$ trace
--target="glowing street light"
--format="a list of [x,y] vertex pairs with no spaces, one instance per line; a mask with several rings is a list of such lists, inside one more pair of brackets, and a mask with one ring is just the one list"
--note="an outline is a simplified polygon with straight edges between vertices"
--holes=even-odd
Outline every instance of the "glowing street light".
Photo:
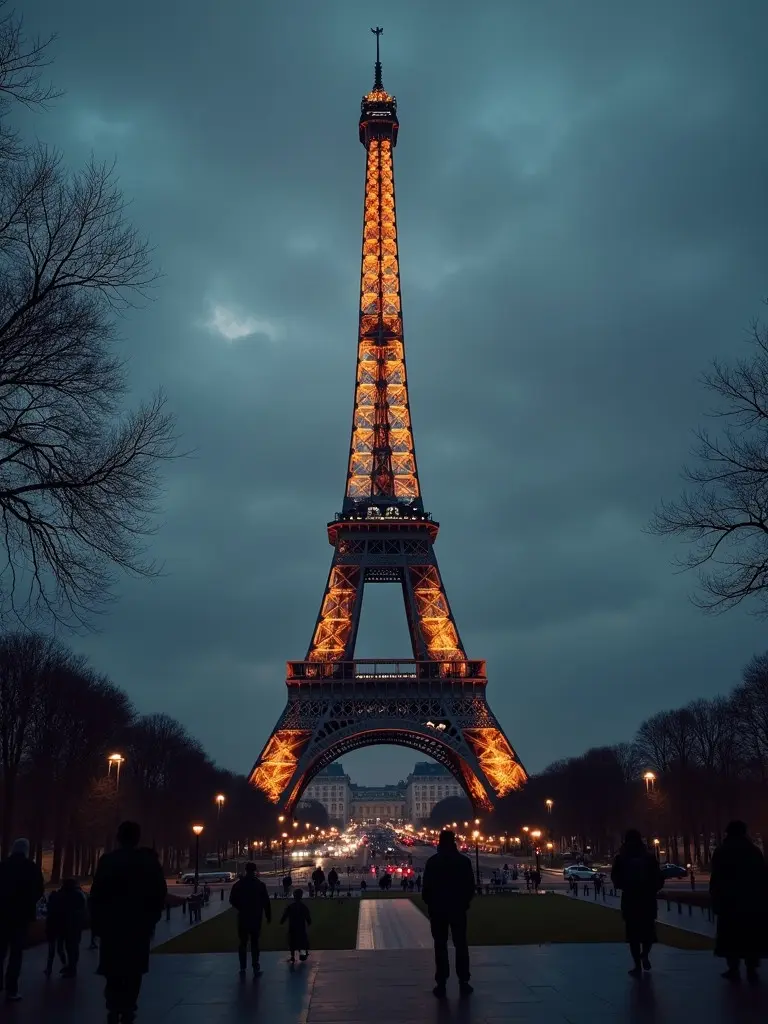
[[554,802],[553,800],[549,798],[545,800],[545,804],[547,808],[547,812],[551,815]]
[[651,771],[646,771],[643,776],[643,778],[646,784],[646,791],[649,792],[654,788],[656,777],[655,773]]
[[108,775],[110,775],[113,764],[116,769],[116,779],[115,794],[117,795],[119,791],[120,774],[121,766],[125,760],[124,756],[118,753],[113,753],[107,757],[108,765]]
[[219,793],[214,798],[217,805],[216,834],[216,841],[217,861],[219,868],[221,865],[220,825],[221,811],[227,797],[223,794]]
[[192,826],[192,830],[195,836],[195,863],[194,886],[194,893],[197,893],[199,881],[199,842],[200,836],[204,830],[204,826],[201,824],[196,824]]

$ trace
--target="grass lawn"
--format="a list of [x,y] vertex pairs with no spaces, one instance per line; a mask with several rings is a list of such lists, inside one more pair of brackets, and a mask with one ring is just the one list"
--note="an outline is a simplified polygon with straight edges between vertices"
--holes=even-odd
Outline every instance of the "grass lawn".
[[[359,899],[308,899],[312,923],[309,932],[311,947],[315,949],[354,949],[356,944],[359,903]],[[157,947],[153,953],[203,953],[236,952],[238,943],[235,910],[228,910]],[[272,901],[273,917],[271,924],[262,923],[260,947],[263,951],[287,950],[287,924],[280,925],[279,920],[288,901]]]
[[[538,896],[529,895],[480,897],[473,900],[470,908],[468,933],[470,945],[503,945],[584,942],[625,942],[624,924],[618,911],[553,894],[543,894]],[[713,948],[713,941],[705,936],[658,924],[657,931],[660,942],[677,948],[698,950]],[[426,910],[422,901],[418,896],[415,901],[419,909]]]

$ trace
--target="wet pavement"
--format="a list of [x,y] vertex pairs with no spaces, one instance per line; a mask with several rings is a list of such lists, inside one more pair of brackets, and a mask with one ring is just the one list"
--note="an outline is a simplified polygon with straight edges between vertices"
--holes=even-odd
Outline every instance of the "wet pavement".
[[[322,951],[312,954],[308,962],[291,969],[282,953],[263,954],[264,976],[239,980],[236,957],[230,954],[153,956],[140,1001],[139,1022],[150,1024],[243,1024],[247,1021],[266,1021],[272,1024],[493,1024],[516,1022],[540,1024],[675,1024],[690,1018],[702,1024],[752,1024],[768,1020],[768,988],[729,985],[718,976],[723,964],[710,954],[659,947],[653,951],[653,971],[639,980],[629,978],[627,947],[613,944],[577,945],[478,947],[471,949],[474,995],[461,1001],[452,978],[445,1003],[431,995],[433,958],[429,950],[378,950]],[[54,978],[47,984],[29,959],[23,967],[21,1004],[0,1007],[0,1019],[26,1024],[103,1024],[102,979],[93,975],[86,955],[81,976],[73,983]]]

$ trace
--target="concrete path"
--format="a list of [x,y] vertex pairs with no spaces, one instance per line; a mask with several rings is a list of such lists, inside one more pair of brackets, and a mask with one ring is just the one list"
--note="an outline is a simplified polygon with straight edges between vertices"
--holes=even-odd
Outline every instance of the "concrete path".
[[[764,1024],[768,1018],[768,988],[728,984],[718,976],[723,964],[708,953],[682,951],[661,946],[653,950],[653,972],[640,979],[628,977],[629,955],[625,944],[477,947],[470,949],[474,996],[460,1001],[454,976],[449,980],[447,1001],[436,1000],[431,993],[434,965],[430,950],[340,950],[312,951],[309,961],[290,967],[283,952],[262,954],[263,977],[240,979],[230,954],[154,956],[140,996],[138,1020],[144,1024],[434,1024],[679,1024],[682,1020],[704,1024]],[[24,964],[21,1004],[0,1008],[0,1019],[18,1024],[104,1024],[103,979],[85,971],[74,983],[54,978],[48,983]]]
[[408,899],[369,899],[360,901],[356,949],[369,949],[427,949],[432,947],[432,942],[429,922],[422,912]]
[[[657,921],[672,927],[708,936],[714,937],[716,929],[715,919],[708,914],[706,909],[683,905],[679,907],[675,900],[672,892],[669,907],[663,895],[658,901]],[[580,889],[578,899],[585,902],[593,902],[597,905],[616,911],[620,911],[620,897],[611,896],[607,893],[602,893],[596,901],[591,886],[590,894],[585,897]],[[575,899],[570,893],[562,892],[556,893],[564,898]]]

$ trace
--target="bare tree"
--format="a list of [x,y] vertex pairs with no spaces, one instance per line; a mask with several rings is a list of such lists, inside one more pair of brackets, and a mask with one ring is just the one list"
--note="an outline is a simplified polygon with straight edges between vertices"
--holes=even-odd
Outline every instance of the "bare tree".
[[[62,620],[82,622],[107,599],[117,570],[152,576],[158,569],[146,555],[145,537],[152,533],[160,464],[174,453],[173,423],[161,394],[132,412],[125,412],[126,376],[124,364],[114,353],[116,317],[141,298],[156,279],[148,246],[126,219],[124,202],[111,165],[93,163],[78,173],[68,173],[59,154],[38,144],[0,162],[0,543],[5,556],[0,562],[8,604],[17,613],[37,608]],[[0,23],[0,85],[6,81],[5,96],[37,104],[50,97],[36,77],[45,61],[46,43],[25,46],[18,21],[11,16]]]
[[691,486],[676,502],[661,502],[650,523],[650,531],[661,536],[680,536],[690,543],[692,549],[676,563],[680,568],[697,570],[701,592],[692,598],[697,606],[708,611],[723,611],[756,594],[761,613],[768,614],[768,332],[757,323],[753,324],[753,353],[731,366],[715,361],[703,380],[705,387],[717,397],[718,406],[712,415],[721,420],[724,428],[713,435],[702,427],[696,431],[695,466],[684,468],[683,475]]

